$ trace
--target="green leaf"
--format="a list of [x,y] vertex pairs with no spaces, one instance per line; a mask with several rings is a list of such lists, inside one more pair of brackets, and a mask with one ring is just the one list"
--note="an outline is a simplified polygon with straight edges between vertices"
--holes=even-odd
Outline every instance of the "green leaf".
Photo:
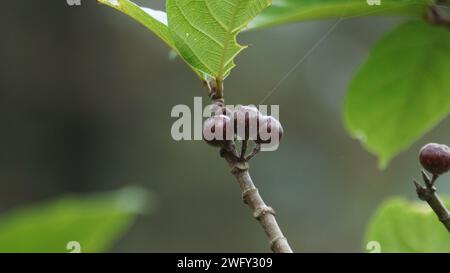
[[381,0],[381,5],[368,5],[367,1],[363,0],[274,0],[272,6],[265,10],[262,14],[258,16],[249,24],[249,28],[260,28],[301,21],[322,19],[335,18],[344,18],[374,15],[406,15],[421,16],[430,2],[430,0]]
[[156,34],[160,38],[168,45],[173,49],[176,50],[171,36],[167,24],[167,16],[165,12],[151,9],[145,7],[141,7],[128,0],[97,0],[101,3],[107,5],[116,9],[120,11],[129,16],[143,25]]
[[236,37],[241,30],[246,27],[247,23],[265,8],[270,5],[271,0],[167,0],[166,7],[168,15],[169,28],[172,34],[173,39],[180,55],[194,68],[216,79],[219,84],[228,75],[230,71],[235,65],[233,60],[239,52],[245,48],[237,43]]
[[33,206],[14,210],[0,217],[0,252],[70,252],[66,245],[72,241],[79,242],[82,252],[101,252],[109,249],[114,241],[118,239],[131,225],[136,215],[142,211],[148,198],[148,193],[138,188],[126,188],[119,191],[85,196],[70,196]]
[[[369,225],[365,238],[365,247],[368,242],[375,241],[379,243],[381,247],[381,252],[450,252],[450,237],[447,230],[438,219],[429,206],[424,202],[416,202],[410,203],[403,199],[398,198],[385,201],[380,207],[372,218]],[[450,204],[450,199],[443,199],[444,202],[448,208]]]
[[344,121],[349,133],[360,140],[367,149],[378,156],[381,167],[385,167],[392,158],[401,151],[407,148],[449,114],[450,107],[450,33],[448,29],[431,25],[420,21],[411,21],[404,24],[390,33],[378,42],[365,63],[352,81],[344,103]]

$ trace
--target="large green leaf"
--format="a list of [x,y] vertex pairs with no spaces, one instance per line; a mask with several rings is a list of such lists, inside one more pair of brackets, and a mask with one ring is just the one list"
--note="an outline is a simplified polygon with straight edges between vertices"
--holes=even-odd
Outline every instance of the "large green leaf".
[[173,39],[180,55],[193,67],[213,77],[219,83],[228,75],[230,71],[235,65],[233,60],[238,53],[246,47],[237,44],[236,36],[247,24],[252,19],[265,8],[270,5],[271,0],[167,0],[166,7],[168,16],[169,28],[172,34]]
[[411,21],[404,24],[387,35],[375,46],[367,60],[351,83],[344,105],[344,118],[346,126],[351,135],[359,139],[367,149],[378,156],[381,167],[385,167],[392,157],[409,146],[440,121],[447,116],[450,110],[450,31],[446,28],[434,26],[421,21]]
[[[418,202],[410,203],[405,200],[400,198],[386,200],[375,214],[371,220],[366,234],[364,246],[371,241],[375,241],[379,243],[382,252],[450,252],[450,236],[448,232],[428,205],[424,202]],[[444,203],[449,207],[450,201],[443,199]]]
[[381,0],[381,5],[368,5],[367,0],[274,0],[272,5],[260,15],[255,18],[249,25],[250,28],[256,28],[267,27],[282,24],[308,20],[324,19],[331,18],[343,18],[373,15],[413,15],[418,16],[422,15],[426,7],[433,0]]
[[81,252],[101,252],[109,249],[114,241],[118,239],[131,225],[135,216],[143,210],[148,193],[138,188],[127,188],[115,192],[82,196],[69,196],[30,207],[17,209],[0,216],[0,252],[69,252],[68,243],[74,241],[81,246]]

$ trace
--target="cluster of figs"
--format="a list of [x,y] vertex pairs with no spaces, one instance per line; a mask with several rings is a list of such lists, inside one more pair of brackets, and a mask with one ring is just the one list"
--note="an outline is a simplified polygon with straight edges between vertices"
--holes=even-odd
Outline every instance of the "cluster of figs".
[[271,116],[264,115],[254,106],[237,106],[233,111],[225,106],[216,106],[213,116],[206,119],[203,125],[203,139],[209,144],[216,147],[223,147],[237,139],[245,141],[252,140],[258,145],[273,143],[280,141],[283,135],[283,128],[278,120]]

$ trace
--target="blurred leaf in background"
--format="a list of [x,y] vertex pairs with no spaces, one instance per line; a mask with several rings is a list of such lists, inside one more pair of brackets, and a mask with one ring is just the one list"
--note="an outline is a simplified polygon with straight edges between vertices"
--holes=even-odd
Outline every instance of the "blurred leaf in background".
[[81,252],[98,252],[107,251],[113,244],[131,225],[137,215],[145,210],[152,209],[154,202],[147,202],[153,200],[148,192],[138,187],[129,187],[117,191],[83,196],[67,196],[30,207],[17,209],[0,216],[0,252],[70,252],[70,248],[67,247],[68,243],[74,241],[79,243],[81,247]]
[[368,150],[378,156],[381,167],[385,167],[393,157],[410,146],[449,114],[450,108],[450,36],[446,28],[435,26],[419,20],[414,20],[403,24],[380,40],[371,52],[368,59],[354,78],[351,84],[345,100],[344,111],[344,119],[347,129],[351,135],[359,139]]
[[[450,252],[450,237],[447,231],[429,206],[424,202],[409,202],[401,198],[394,198],[384,202],[373,217],[369,225],[364,243],[375,241],[379,243],[381,248],[381,252],[406,252],[410,253],[435,252]],[[450,204],[450,199],[442,199],[448,208]]]
[[429,3],[429,0],[383,0],[381,5],[368,5],[366,1],[362,0],[274,0],[272,6],[264,11],[249,24],[249,28],[261,28],[274,26],[283,24],[303,21],[336,18],[358,17],[371,15],[404,15],[421,16],[426,7]]

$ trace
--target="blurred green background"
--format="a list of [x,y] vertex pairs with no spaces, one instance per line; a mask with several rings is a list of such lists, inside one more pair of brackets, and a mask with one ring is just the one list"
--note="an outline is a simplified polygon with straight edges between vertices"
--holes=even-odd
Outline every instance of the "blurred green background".
[[[241,200],[240,191],[218,151],[200,141],[173,141],[169,131],[175,119],[170,117],[172,106],[179,104],[193,105],[193,97],[204,95],[204,90],[196,77],[180,59],[170,60],[168,47],[145,28],[119,12],[90,0],[81,0],[81,6],[70,6],[64,1],[35,1],[18,0],[3,2],[0,11],[0,172],[0,212],[63,195],[110,190],[133,184],[150,189],[158,200],[158,207],[152,214],[142,215],[110,251],[141,252],[264,252],[269,250],[264,233]],[[385,171],[377,169],[377,160],[346,134],[341,121],[341,105],[349,80],[367,55],[374,42],[385,32],[400,23],[402,18],[378,18],[358,18],[343,20],[322,43],[310,51],[336,21],[332,20],[303,23],[244,33],[239,36],[239,42],[252,45],[237,58],[237,66],[225,83],[227,104],[258,104],[305,55],[311,52],[263,104],[280,104],[280,118],[285,130],[285,137],[278,151],[259,154],[252,162],[251,173],[265,201],[276,209],[279,222],[295,252],[357,252],[362,250],[362,241],[367,222],[380,202],[390,196],[399,195],[415,199],[412,177],[419,177],[418,149],[428,141],[448,143],[450,129],[446,120],[408,150],[396,157]],[[445,176],[440,179],[440,193],[450,192],[450,177]],[[152,8],[163,8],[164,1],[137,1]]]

